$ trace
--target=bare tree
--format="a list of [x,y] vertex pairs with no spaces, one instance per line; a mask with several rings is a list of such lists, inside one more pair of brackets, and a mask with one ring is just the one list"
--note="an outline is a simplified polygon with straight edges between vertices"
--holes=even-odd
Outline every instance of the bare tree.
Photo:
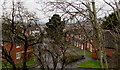
[[[120,35],[119,32],[120,32],[120,28],[119,28],[120,27],[119,24],[120,24],[120,20],[119,19],[120,19],[120,1],[115,0],[108,2],[106,0],[103,1],[109,6],[110,6],[115,14],[115,15],[117,17],[117,20],[116,21],[118,21],[118,26],[115,26],[113,25],[114,28],[111,29],[115,30],[116,32],[113,33],[113,36],[115,38],[115,42],[114,43],[115,43],[116,50],[118,50],[115,52],[113,57],[116,59],[113,59],[113,61],[117,61],[115,62],[115,65],[117,65],[117,67],[116,68],[119,68],[119,48],[118,46],[120,42],[120,36],[119,35]],[[109,24],[114,24],[111,22],[112,20],[109,22]],[[114,67],[114,65],[113,66]],[[115,56],[115,57],[114,56]],[[117,58],[117,59],[116,58]],[[114,63],[113,64],[114,64]]]
[[[46,10],[49,11],[50,11],[54,9],[55,9],[59,10],[55,12],[58,13],[62,13],[63,15],[61,16],[65,17],[65,19],[78,21],[79,23],[80,19],[82,22],[82,20],[86,21],[90,21],[91,28],[93,32],[92,40],[93,38],[95,42],[96,43],[92,45],[95,46],[95,49],[98,55],[98,57],[100,60],[100,64],[101,68],[105,68],[104,67],[108,68],[108,65],[106,57],[106,52],[103,34],[101,26],[101,24],[102,23],[98,22],[98,16],[97,18],[98,11],[101,9],[96,10],[96,8],[95,1],[93,0],[91,1],[93,2],[89,1],[77,1],[77,3],[75,2],[49,2],[45,3],[48,4],[46,5],[50,7],[51,6],[52,8]],[[90,41],[91,39],[91,37],[88,37],[90,36],[86,34],[86,36]],[[84,31],[85,32],[87,31],[82,25],[81,27]],[[104,64],[104,60],[105,62],[105,67]],[[67,19],[66,17],[67,15]]]
[[[47,69],[52,68],[55,70],[57,69],[55,68],[59,68],[62,67],[61,70],[63,67],[64,66],[64,62],[61,62],[61,58],[63,57],[66,50],[64,37],[64,33],[63,31],[65,24],[64,22],[60,21],[61,20],[60,17],[56,17],[56,19],[54,15],[49,21],[47,24],[46,22],[47,28],[46,26],[45,31],[42,36],[41,43],[40,43],[36,45],[37,47],[35,52],[36,52],[38,53],[33,53],[36,55],[39,62],[37,63],[41,66],[39,67],[44,69],[47,68]],[[56,23],[55,26],[54,24],[53,26],[51,22]],[[53,28],[53,29],[50,27],[52,26]],[[55,20],[58,22],[53,21]],[[53,30],[51,32],[51,29]],[[56,31],[57,29],[57,33]],[[61,66],[62,64],[63,66]]]
[[26,61],[27,63],[27,58],[30,58],[26,55],[28,55],[27,53],[28,47],[32,46],[40,42],[39,40],[40,40],[39,36],[38,38],[34,37],[30,34],[31,31],[30,30],[32,26],[36,24],[37,18],[35,17],[35,13],[31,13],[25,8],[24,7],[22,3],[23,2],[14,2],[14,0],[12,2],[12,6],[11,10],[10,8],[11,12],[6,12],[6,10],[3,11],[5,11],[3,15],[3,33],[8,34],[3,38],[7,37],[5,38],[8,38],[5,40],[6,39],[3,39],[3,43],[4,41],[5,43],[7,39],[9,44],[10,43],[11,43],[11,47],[9,51],[3,46],[3,57],[12,65],[14,70],[16,70],[16,68],[13,58],[12,60],[11,52],[13,49],[13,43],[22,43],[24,46],[23,61],[23,65],[22,63],[23,67],[22,65],[23,70],[26,68],[27,68]]

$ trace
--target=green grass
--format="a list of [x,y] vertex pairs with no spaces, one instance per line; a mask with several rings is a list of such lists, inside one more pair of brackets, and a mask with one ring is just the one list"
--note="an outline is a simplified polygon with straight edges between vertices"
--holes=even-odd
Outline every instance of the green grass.
[[88,68],[100,68],[100,65],[98,61],[93,60],[90,60],[86,61],[78,65],[74,65],[77,67]]
[[28,66],[34,65],[36,61],[36,60],[35,56],[32,60],[27,61],[26,65],[27,63],[27,67]]
[[9,62],[2,61],[2,68],[12,68],[11,64],[7,63]]
[[[12,68],[12,66],[9,62],[3,61],[2,62],[2,68]],[[28,66],[31,66],[35,64],[36,60],[35,56],[34,58],[26,62],[27,67]],[[16,62],[16,67],[21,67],[22,66],[22,62],[18,62],[17,64]]]
[[[88,57],[92,57],[92,53],[86,50],[85,51],[85,55]],[[74,48],[82,53],[84,53],[84,50],[81,50],[81,49],[77,47],[72,47]]]

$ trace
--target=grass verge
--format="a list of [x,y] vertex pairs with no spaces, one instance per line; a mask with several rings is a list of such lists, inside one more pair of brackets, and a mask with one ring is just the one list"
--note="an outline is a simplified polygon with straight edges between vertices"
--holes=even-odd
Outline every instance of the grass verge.
[[75,49],[79,51],[84,54],[84,51],[86,56],[88,57],[92,57],[92,53],[86,50],[85,51],[81,49],[77,47],[72,47]]
[[[35,64],[36,60],[36,58],[34,56],[32,59],[27,61],[26,64],[27,66],[31,66]],[[9,62],[3,61],[2,62],[2,68],[12,68],[12,66]],[[21,67],[22,66],[22,62],[15,63],[16,65],[16,67]]]
[[76,67],[89,68],[100,68],[100,65],[98,61],[93,60],[89,60],[87,61],[86,61],[80,64],[74,66],[76,66]]

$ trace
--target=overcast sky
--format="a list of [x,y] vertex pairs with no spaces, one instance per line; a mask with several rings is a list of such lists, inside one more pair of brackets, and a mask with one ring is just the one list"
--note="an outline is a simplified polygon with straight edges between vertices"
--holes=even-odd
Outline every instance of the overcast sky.
[[[38,2],[38,0],[20,0],[23,1],[26,8],[28,8],[29,11],[33,11],[37,13],[37,15],[41,20],[45,21],[46,19],[45,18],[47,17],[44,14],[44,13],[38,10],[37,10],[37,7],[38,9],[41,9],[44,5],[41,7],[43,1],[54,1],[54,0],[39,0],[40,3],[41,3],[41,4],[36,4],[36,2]],[[105,3],[103,2],[103,0],[95,0],[96,1],[96,6],[97,8],[103,7],[104,9],[108,9],[108,10],[111,9],[108,5],[105,5]],[[5,0],[0,0],[0,17],[2,13],[2,7],[1,6]],[[6,0],[8,6],[8,8],[11,3],[10,3],[12,0]],[[75,2],[75,0],[68,0],[72,2]],[[105,0],[109,2],[114,0]],[[15,1],[18,1],[18,0],[15,0]],[[65,0],[62,1],[65,1]],[[66,1],[67,1],[67,0]],[[77,0],[76,0],[77,1]],[[51,14],[52,15],[52,14]]]

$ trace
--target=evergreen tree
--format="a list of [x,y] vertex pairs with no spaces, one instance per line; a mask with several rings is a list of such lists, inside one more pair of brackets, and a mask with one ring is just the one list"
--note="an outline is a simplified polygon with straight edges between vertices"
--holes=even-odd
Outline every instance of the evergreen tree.
[[101,25],[103,29],[107,29],[112,30],[115,32],[119,32],[120,34],[120,29],[119,31],[120,27],[120,24],[116,15],[119,13],[116,12],[114,12],[108,15],[110,16],[106,17],[105,15],[105,19],[102,24],[103,25]]
[[47,38],[48,36],[51,40],[55,40],[53,41],[57,44],[61,42],[64,35],[64,34],[63,30],[65,26],[65,22],[63,21],[61,21],[61,17],[57,14],[54,14],[51,18],[51,20],[50,18],[48,23],[46,23],[46,26],[49,28],[46,28],[47,34],[48,35]]
[[50,18],[48,23],[46,23],[47,29],[46,27],[47,37],[48,38],[50,43],[49,46],[50,44],[49,48],[51,49],[49,49],[51,53],[50,53],[53,60],[53,67],[54,69],[52,70],[56,70],[56,68],[60,58],[61,58],[61,55],[64,55],[65,51],[64,47],[65,49],[64,42],[64,31],[63,30],[65,26],[65,22],[63,21],[61,21],[61,17],[57,14],[54,14],[51,18],[51,20]]

